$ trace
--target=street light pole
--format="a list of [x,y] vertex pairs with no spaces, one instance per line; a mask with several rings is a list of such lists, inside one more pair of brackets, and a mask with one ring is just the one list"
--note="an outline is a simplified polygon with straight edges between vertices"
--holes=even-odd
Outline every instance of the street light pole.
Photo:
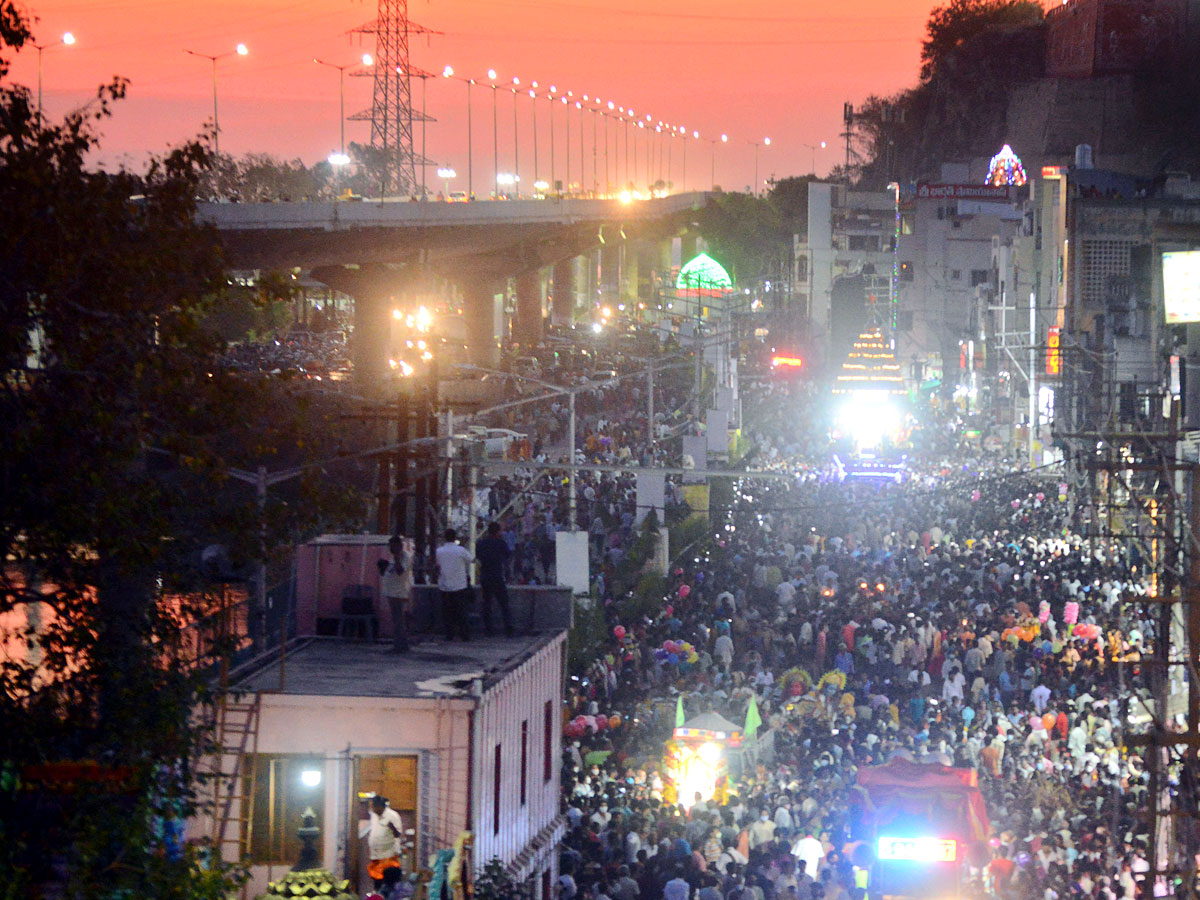
[[827,142],[823,140],[816,144],[803,143],[800,145],[809,148],[812,152],[812,161],[811,172],[815,177],[815,157],[817,149],[825,149],[827,146]]
[[42,116],[42,93],[43,79],[42,56],[44,50],[61,45],[70,46],[75,44],[76,40],[73,34],[68,31],[63,34],[61,38],[56,41],[45,44],[33,44],[38,54],[38,80],[37,111],[40,119]]
[[760,146],[769,146],[771,142],[770,137],[764,137],[761,142],[753,141],[748,141],[754,148],[754,179],[752,192],[752,196],[758,197],[759,193],[759,150]]
[[536,95],[537,82],[535,81],[528,93],[531,99],[532,142],[533,150],[533,164],[534,176],[533,183],[536,192],[539,179],[539,174],[538,137],[536,113],[536,105],[537,93]]
[[556,193],[555,172],[555,152],[554,129],[554,110],[556,87],[552,84],[549,89],[548,99],[549,103],[550,154],[550,187],[551,193]]
[[220,59],[234,55],[244,56],[248,54],[248,49],[244,43],[238,43],[234,51],[229,51],[225,53],[214,55],[198,53],[189,49],[184,51],[191,55],[210,60],[212,67],[213,114],[214,126],[214,155],[219,157],[219,137],[220,131],[218,114],[217,69],[216,63]]
[[570,133],[569,98],[573,96],[572,92],[568,91],[567,96],[562,98],[562,102],[564,106],[565,134],[564,146],[565,150],[564,154],[566,166],[565,175],[565,191],[569,196],[571,187],[570,174],[571,140]]
[[495,69],[489,69],[487,74],[490,81],[490,86],[493,92],[493,133],[494,181],[493,199],[498,199],[499,193],[498,142],[498,120],[497,89],[495,81],[497,74]]
[[517,189],[517,199],[520,195],[519,186],[519,156],[518,125],[518,92],[517,88],[520,83],[519,77],[514,76],[512,80],[513,86],[512,90],[513,100],[513,124],[514,164],[513,169],[514,175],[518,176]]

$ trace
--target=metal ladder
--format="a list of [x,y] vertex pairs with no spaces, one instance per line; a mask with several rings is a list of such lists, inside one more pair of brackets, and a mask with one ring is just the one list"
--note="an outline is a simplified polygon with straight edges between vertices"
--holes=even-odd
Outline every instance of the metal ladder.
[[212,846],[215,854],[220,858],[226,845],[237,845],[239,860],[249,856],[253,833],[253,816],[258,746],[258,733],[262,698],[256,691],[250,700],[233,699],[223,694],[217,705],[215,729],[216,746],[214,754],[217,769],[214,773]]

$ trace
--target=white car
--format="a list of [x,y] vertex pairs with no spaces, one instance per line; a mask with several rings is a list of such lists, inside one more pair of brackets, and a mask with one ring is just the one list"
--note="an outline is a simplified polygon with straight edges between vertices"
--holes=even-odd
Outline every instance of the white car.
[[526,434],[503,428],[490,428],[482,426],[469,426],[466,433],[455,435],[456,440],[468,441],[472,442],[483,441],[485,454],[489,457],[507,457],[512,442],[526,440]]

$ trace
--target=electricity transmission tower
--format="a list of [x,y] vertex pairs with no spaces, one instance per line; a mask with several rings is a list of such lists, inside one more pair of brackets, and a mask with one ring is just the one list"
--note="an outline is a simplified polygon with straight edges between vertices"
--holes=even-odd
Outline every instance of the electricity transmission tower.
[[421,183],[416,170],[417,165],[426,165],[426,160],[418,157],[414,149],[413,122],[425,120],[424,112],[414,113],[412,101],[412,78],[428,76],[410,66],[410,35],[438,33],[409,21],[407,0],[378,0],[377,19],[355,30],[356,34],[375,34],[376,44],[372,108],[351,116],[351,120],[369,120],[371,124],[371,146],[382,152],[384,173],[381,194],[415,194]]

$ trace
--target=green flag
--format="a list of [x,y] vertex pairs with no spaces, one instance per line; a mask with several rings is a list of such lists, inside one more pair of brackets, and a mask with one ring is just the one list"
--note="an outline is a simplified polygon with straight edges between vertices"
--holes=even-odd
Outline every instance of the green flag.
[[745,738],[749,739],[754,737],[762,722],[757,706],[756,697],[752,694],[747,710],[744,728],[744,734]]
[[678,696],[675,717],[675,727],[678,728],[683,727],[685,723],[685,716],[682,693]]

